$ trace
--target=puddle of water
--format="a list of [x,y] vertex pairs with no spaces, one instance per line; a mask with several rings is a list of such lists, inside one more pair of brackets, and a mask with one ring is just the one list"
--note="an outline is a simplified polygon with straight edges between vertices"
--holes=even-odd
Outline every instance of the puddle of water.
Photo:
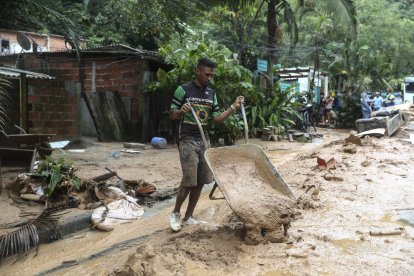
[[403,224],[406,226],[409,226],[414,227],[414,210],[402,210],[404,211],[399,211],[398,214],[399,219],[396,221]]
[[414,227],[414,210],[402,210],[394,213],[385,213],[381,220],[381,222],[395,223],[402,226],[409,226]]
[[354,252],[354,248],[361,245],[362,241],[357,240],[345,239],[339,239],[337,240],[333,240],[332,243],[333,245],[338,247],[341,248],[342,251],[350,255],[352,255]]

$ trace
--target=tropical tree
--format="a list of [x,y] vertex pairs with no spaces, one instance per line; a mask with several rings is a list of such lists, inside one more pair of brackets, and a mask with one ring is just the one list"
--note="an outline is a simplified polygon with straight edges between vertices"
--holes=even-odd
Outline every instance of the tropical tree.
[[[267,70],[268,90],[269,92],[273,90],[273,73],[274,71],[273,64],[277,63],[279,57],[277,53],[278,46],[282,44],[284,34],[283,23],[285,24],[290,35],[291,39],[292,45],[296,44],[298,37],[298,30],[297,23],[294,11],[295,6],[291,4],[291,1],[285,0],[267,0],[267,11],[266,16],[268,59]],[[356,17],[356,11],[353,0],[297,0],[295,3],[297,8],[306,11],[313,6],[313,8],[317,6],[325,10],[328,14],[332,14],[339,21],[352,27],[353,30],[356,31],[357,22]],[[253,0],[250,1],[246,0],[231,1],[221,0],[206,0],[205,2],[212,4],[219,4],[226,5],[231,8],[235,9],[241,6],[258,2]],[[259,4],[260,10],[264,5]],[[261,4],[265,2],[265,0],[261,0]]]
[[81,31],[78,25],[74,21],[70,19],[70,11],[73,10],[66,7],[68,4],[73,5],[78,5],[83,1],[73,1],[75,2],[60,0],[56,1],[44,0],[22,0],[20,1],[3,1],[0,10],[0,14],[1,18],[0,23],[0,28],[14,30],[20,30],[47,33],[57,34],[65,36],[68,40],[78,48],[81,38]]
[[184,22],[191,23],[193,18],[197,17],[199,13],[194,3],[188,0],[177,0],[173,1],[167,0],[139,1],[123,0],[87,0],[81,12],[82,18],[78,21],[80,25],[85,26],[85,37],[88,44],[100,44],[125,43],[134,46],[142,46],[148,49],[157,49],[160,41],[164,41],[169,39],[171,34],[184,31],[185,26]]

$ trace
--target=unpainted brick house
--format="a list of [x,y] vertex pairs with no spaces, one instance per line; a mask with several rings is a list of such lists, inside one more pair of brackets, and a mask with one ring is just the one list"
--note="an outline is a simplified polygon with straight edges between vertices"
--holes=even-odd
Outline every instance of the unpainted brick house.
[[[10,68],[17,64],[17,68],[31,72],[43,73],[48,77],[38,77],[27,74],[22,74],[17,77],[2,75],[12,81],[13,87],[11,94],[12,103],[9,110],[10,128],[10,133],[16,133],[16,129],[12,127],[14,123],[19,125],[29,133],[56,134],[54,140],[65,139],[74,139],[81,136],[97,136],[96,121],[91,117],[90,108],[85,100],[90,95],[99,93],[114,92],[121,97],[124,109],[130,123],[128,130],[133,129],[133,136],[128,140],[135,141],[148,141],[151,137],[159,134],[159,127],[163,112],[168,105],[169,99],[167,95],[152,96],[145,92],[145,83],[151,80],[159,66],[163,66],[159,55],[155,52],[136,49],[123,45],[106,46],[78,51],[62,51],[35,53],[26,53],[0,56],[0,66]],[[22,102],[22,85],[28,91]],[[109,108],[103,113],[114,111]],[[112,140],[123,140],[119,137]]]
[[[64,37],[59,35],[46,35],[37,33],[29,32],[23,32],[11,30],[0,29],[0,55],[6,55],[24,52],[38,52],[51,51],[66,50],[66,45]],[[28,41],[28,48],[23,50],[22,46],[22,41],[19,41],[22,37]]]

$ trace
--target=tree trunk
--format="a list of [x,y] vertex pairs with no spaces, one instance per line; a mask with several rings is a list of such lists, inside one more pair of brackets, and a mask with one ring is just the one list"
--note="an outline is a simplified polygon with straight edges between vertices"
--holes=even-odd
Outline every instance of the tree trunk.
[[269,50],[268,58],[267,71],[267,94],[270,95],[273,93],[274,82],[273,77],[273,64],[278,61],[275,53],[276,51],[275,49],[277,45],[276,32],[279,24],[277,18],[276,7],[280,0],[269,0],[268,4],[267,17],[268,42],[267,42]]
[[244,31],[244,27],[238,19],[237,18],[236,27],[236,33],[238,37],[239,43],[239,56],[238,58],[241,65],[248,68],[245,52],[246,45],[245,47]]

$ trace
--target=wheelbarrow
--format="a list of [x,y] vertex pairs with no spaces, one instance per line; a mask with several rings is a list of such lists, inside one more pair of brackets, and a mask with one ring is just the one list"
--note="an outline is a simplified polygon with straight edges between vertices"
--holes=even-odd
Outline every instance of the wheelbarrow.
[[256,145],[247,143],[248,139],[248,127],[244,107],[242,104],[241,109],[243,117],[245,130],[245,144],[215,148],[209,148],[204,136],[201,125],[193,109],[191,110],[199,128],[204,142],[207,149],[204,155],[207,163],[211,170],[215,179],[215,184],[210,195],[210,199],[217,199],[213,197],[214,190],[218,187],[224,196],[224,198],[239,218],[243,221],[246,231],[245,241],[251,244],[255,244],[261,242],[279,242],[283,241],[286,234],[294,213],[295,197],[279,173],[264,152],[261,147]]

